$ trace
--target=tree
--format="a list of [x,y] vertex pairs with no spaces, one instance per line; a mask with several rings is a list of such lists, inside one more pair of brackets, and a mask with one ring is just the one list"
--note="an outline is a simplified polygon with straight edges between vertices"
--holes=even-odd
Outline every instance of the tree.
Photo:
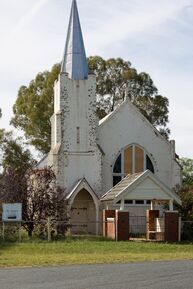
[[[25,220],[26,222],[24,226],[26,227],[29,236],[31,237],[35,226],[35,222],[42,221],[46,221],[48,217],[52,217],[55,221],[63,221],[63,228],[59,226],[60,230],[62,229],[64,234],[66,228],[67,214],[66,203],[64,195],[64,190],[63,190],[56,186],[56,180],[55,175],[51,168],[48,167],[41,170],[38,169],[34,170],[29,170],[25,177],[27,181],[27,191],[26,195],[27,201],[26,217]],[[39,226],[45,228],[45,223]]]
[[12,132],[4,132],[2,139],[1,145],[2,155],[2,160],[1,165],[4,172],[5,172],[10,168],[14,169],[17,174],[21,175],[26,172],[26,170],[33,166],[35,162],[35,161],[32,156],[30,151],[25,145],[22,139],[23,138],[14,138]]
[[187,158],[181,158],[179,161],[182,168],[182,175],[183,187],[192,187],[193,185],[193,159]]
[[193,241],[193,186],[187,186],[186,184],[186,186],[182,188],[182,189],[179,193],[180,199],[181,197],[182,204],[181,206],[177,206],[183,221],[184,221],[182,231],[182,240],[184,240]]
[[[96,74],[97,84],[97,111],[99,118],[103,118],[107,114],[113,110],[127,97],[136,105],[145,117],[155,126],[159,129],[161,133],[168,137],[169,131],[167,127],[168,119],[168,99],[160,95],[151,78],[147,73],[138,73],[137,70],[131,67],[131,63],[120,58],[104,60],[101,56],[88,57],[89,69]],[[54,94],[53,88],[55,80],[57,79],[60,69],[60,64],[55,64],[50,72],[46,71],[37,75],[35,79],[31,81],[28,87],[22,86],[19,90],[16,102],[13,108],[14,116],[10,122],[16,127],[23,130],[27,139],[33,145],[39,150],[44,153],[49,152],[51,137],[50,118],[53,112]]]
[[37,149],[44,153],[48,152],[50,147],[51,135],[50,122],[50,118],[53,113],[54,93],[53,89],[54,83],[58,76],[60,69],[60,64],[55,64],[50,72],[46,71],[42,73],[38,73],[35,79],[31,81],[28,87],[22,85],[19,90],[16,102],[13,108],[14,116],[11,121],[11,124],[15,127],[23,130],[27,139],[30,140],[30,144],[34,145]]
[[178,160],[182,168],[182,177],[183,185],[181,189],[178,194],[179,194],[180,197],[182,202],[182,205],[178,207],[179,210],[183,219],[186,220],[193,220],[193,160],[188,158],[182,158]]
[[58,220],[62,221],[62,224],[57,225],[59,233],[64,233],[67,227],[66,222],[68,220],[67,215],[67,207],[63,190],[56,186],[55,177],[54,173],[50,168],[46,168],[41,170],[35,169],[29,169],[24,175],[20,175],[12,168],[8,168],[4,176],[3,181],[1,181],[0,200],[7,203],[12,203],[17,202],[22,203],[22,220],[24,220],[23,226],[27,231],[29,236],[31,237],[37,222],[42,222],[39,227],[45,229],[45,224],[48,217],[52,217],[52,218],[56,223]]
[[[3,140],[4,130],[3,129],[0,129],[0,146],[1,148],[2,138]],[[2,111],[0,107],[0,119],[2,116]]]
[[182,203],[182,205],[178,205],[177,207],[179,211],[183,221],[185,221],[183,225],[183,229],[182,238],[184,240],[189,240],[189,241],[193,240],[193,224],[188,221],[193,221],[193,160],[188,158],[180,158],[179,162],[182,168],[182,178],[183,184],[182,188],[178,193],[181,199]]
[[[13,134],[11,132],[3,134],[2,149],[3,153],[2,158],[2,174],[0,178],[0,202],[12,203],[17,202],[22,204],[22,219],[25,221],[24,226],[30,236],[31,236],[36,222],[41,220],[45,220],[48,216],[51,216],[63,220],[66,213],[66,204],[64,198],[64,190],[63,190],[56,186],[55,177],[54,173],[51,168],[47,168],[40,170],[34,168],[35,162],[29,150],[25,146],[20,138],[14,139]],[[60,225],[60,231],[66,229]]]
[[25,177],[26,171],[30,168],[32,168],[35,162],[34,161],[29,150],[25,147],[20,139],[14,139],[12,133],[4,133],[1,145],[2,156],[1,165],[1,169],[2,173],[0,177],[0,201],[7,202],[18,202],[23,204],[23,218],[25,218],[26,208],[26,197],[27,185]]
[[193,187],[185,187],[187,188],[182,188],[182,189],[179,193],[180,199],[181,197],[182,205],[177,208],[179,209],[182,219],[188,221],[193,220]]
[[[27,184],[26,184],[24,175],[20,175],[12,168],[10,167],[6,169],[6,171],[1,175],[0,184],[0,202],[11,203],[22,203],[24,208],[25,208],[26,205],[26,201],[25,197],[26,197]],[[25,218],[25,209],[23,211],[23,218]]]
[[168,137],[170,131],[167,127],[168,119],[168,111],[169,102],[167,98],[160,95],[151,78],[148,74],[143,72],[138,74],[136,69],[131,67],[131,63],[120,58],[105,60],[98,56],[89,58],[89,68],[96,74],[97,80],[98,108],[103,118],[104,114],[104,110],[106,114],[114,110],[118,106],[127,96],[130,100],[153,125],[159,129],[162,134]]

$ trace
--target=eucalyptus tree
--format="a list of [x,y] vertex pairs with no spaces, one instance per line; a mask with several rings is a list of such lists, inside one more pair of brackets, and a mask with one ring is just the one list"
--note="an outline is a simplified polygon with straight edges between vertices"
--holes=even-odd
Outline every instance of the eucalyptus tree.
[[[146,72],[138,73],[136,69],[131,66],[131,63],[120,58],[112,58],[106,60],[99,56],[92,56],[88,58],[89,69],[91,73],[95,73],[97,82],[96,92],[97,96],[97,106],[96,108],[99,118],[102,118],[117,107],[127,96],[130,100],[153,125],[159,129],[161,133],[168,137],[170,131],[167,127],[168,121],[168,109],[169,103],[167,98],[158,94],[158,90],[155,86],[151,77]],[[60,72],[60,64],[55,64],[51,70],[38,73],[36,77],[30,82],[28,86],[21,86],[18,92],[17,98],[13,108],[14,115],[10,123],[16,128],[21,129],[24,133],[30,144],[34,145],[38,150],[44,153],[48,152],[50,148],[51,136],[51,129],[50,118],[53,113],[54,97],[54,93],[53,89],[54,83]]]

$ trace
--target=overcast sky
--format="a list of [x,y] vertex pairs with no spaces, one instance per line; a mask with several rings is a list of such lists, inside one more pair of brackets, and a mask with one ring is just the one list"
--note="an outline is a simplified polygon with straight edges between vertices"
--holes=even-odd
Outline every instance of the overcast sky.
[[[120,57],[130,61],[135,68],[140,72],[144,71],[150,74],[159,90],[159,93],[169,98],[170,104],[169,126],[172,132],[171,139],[175,139],[177,153],[182,157],[193,157],[193,0],[77,0],[87,55],[99,55],[105,58],[114,57]],[[9,128],[9,123],[12,113],[12,107],[16,99],[18,89],[22,85],[26,85],[35,77],[38,72],[51,68],[54,63],[61,61],[63,53],[70,11],[71,0],[0,0],[0,106],[3,111],[3,117],[0,121],[0,128]]]

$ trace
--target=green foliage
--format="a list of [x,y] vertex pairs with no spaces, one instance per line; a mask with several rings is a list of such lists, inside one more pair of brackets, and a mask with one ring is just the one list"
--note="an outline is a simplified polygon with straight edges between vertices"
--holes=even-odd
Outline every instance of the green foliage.
[[181,158],[179,161],[180,164],[182,168],[182,174],[183,186],[188,187],[193,186],[193,159],[185,158]]
[[[1,147],[2,153],[2,174],[0,178],[0,202],[17,202],[22,203],[22,219],[26,221],[24,226],[27,230],[30,237],[35,227],[35,222],[44,219],[44,220],[49,216],[56,216],[58,212],[62,221],[62,217],[66,212],[65,202],[63,200],[63,191],[56,186],[55,181],[55,176],[52,170],[49,168],[42,170],[35,170],[34,167],[35,162],[30,152],[20,138],[14,139],[13,134],[10,132],[4,134]],[[39,227],[42,231],[46,227],[45,223]],[[66,228],[59,228],[60,231],[66,229]]]
[[[0,149],[1,147],[1,146],[4,134],[4,130],[2,129],[0,129]],[[2,116],[2,111],[0,107],[0,119]]]
[[131,63],[120,58],[105,60],[98,56],[88,58],[88,60],[90,69],[95,73],[97,80],[98,109],[101,113],[99,117],[112,111],[127,97],[155,127],[157,127],[164,136],[168,137],[170,132],[167,126],[169,109],[168,111],[169,102],[167,98],[160,95],[151,78],[148,74],[143,72],[138,74],[137,70],[131,67]]
[[25,177],[26,170],[32,167],[34,163],[34,161],[29,151],[22,142],[20,138],[14,139],[14,138],[11,132],[5,133],[2,141],[1,150],[2,154],[1,169],[2,173],[0,179],[0,202],[23,202],[23,211],[25,216],[26,200],[26,195],[27,185]]
[[182,219],[187,221],[189,220],[193,220],[193,160],[191,159],[186,158],[182,158],[178,160],[182,168],[182,178],[183,186],[179,193],[179,195],[182,201],[182,205],[178,207],[179,210],[182,217]]
[[53,89],[54,83],[58,76],[60,69],[60,64],[55,64],[52,69],[51,72],[47,71],[38,74],[35,79],[31,81],[28,87],[22,86],[19,90],[16,102],[13,108],[14,116],[11,121],[11,124],[15,127],[20,129],[24,131],[27,139],[30,140],[30,144],[34,145],[36,148],[44,153],[48,152],[50,147],[51,134],[50,123],[50,118],[53,113],[54,92]]
[[192,243],[193,239],[193,222],[185,222],[183,223],[182,234],[182,240],[185,241],[191,241]]
[[[131,63],[120,58],[113,58],[106,60],[99,56],[88,57],[90,71],[95,73],[97,81],[97,113],[100,119],[113,110],[124,100],[126,96],[138,107],[141,112],[153,125],[157,127],[164,136],[168,137],[169,131],[167,127],[168,119],[168,99],[160,95],[151,78],[147,73],[138,73],[137,70],[131,67]],[[30,144],[34,145],[37,149],[44,153],[48,152],[50,148],[51,130],[50,118],[53,113],[54,93],[53,89],[54,83],[58,76],[60,69],[60,64],[55,64],[50,72],[46,71],[37,75],[35,79],[30,82],[29,86],[22,86],[19,90],[16,102],[13,108],[14,116],[11,121],[14,127],[23,130]]]
[[[182,205],[177,207],[181,215],[183,221],[193,221],[193,161],[192,159],[184,158],[180,158],[179,162],[182,168],[182,174],[183,186],[179,193],[178,193],[181,199],[182,203]],[[193,236],[192,224],[186,223],[183,232],[183,239],[187,239],[189,235],[189,240],[192,240]],[[192,238],[191,236],[192,233]]]
[[25,144],[23,143],[21,138],[18,138],[14,139],[12,132],[8,132],[3,134],[1,145],[2,155],[2,162],[1,164],[4,171],[5,172],[10,168],[14,169],[15,173],[21,175],[26,172],[26,170],[34,164],[34,161],[31,154],[29,149],[25,147]]
[[0,146],[1,146],[4,134],[4,130],[2,129],[0,129]]
[[193,220],[193,187],[184,187],[179,193],[180,199],[181,197],[182,205],[178,208],[182,217],[182,219],[188,221]]

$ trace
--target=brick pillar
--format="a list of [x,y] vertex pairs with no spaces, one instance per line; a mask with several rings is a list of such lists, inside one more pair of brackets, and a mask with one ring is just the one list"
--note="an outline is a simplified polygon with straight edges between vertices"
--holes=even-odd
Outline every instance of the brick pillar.
[[123,211],[118,211],[117,209],[116,214],[116,240],[119,241],[128,241],[129,239],[129,212]]
[[159,210],[147,210],[147,239],[150,240],[155,240],[156,238],[156,224],[155,219],[158,218],[159,218]]
[[106,237],[107,235],[107,218],[115,218],[115,210],[103,210],[103,236]]
[[168,242],[178,242],[179,240],[179,213],[176,211],[167,211],[169,212],[165,212],[165,241]]
[[107,237],[112,239],[115,240],[116,238],[116,229],[115,218],[107,218]]

